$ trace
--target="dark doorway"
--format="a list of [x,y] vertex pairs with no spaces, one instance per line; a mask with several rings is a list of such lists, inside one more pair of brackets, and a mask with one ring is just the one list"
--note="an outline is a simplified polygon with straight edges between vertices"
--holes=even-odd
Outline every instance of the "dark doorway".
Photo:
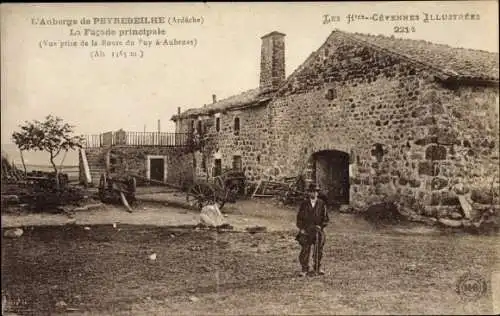
[[164,159],[162,158],[153,158],[151,159],[150,160],[150,179],[163,182],[164,180]]
[[221,159],[215,159],[214,162],[214,168],[213,175],[214,177],[219,176],[222,174],[222,166]]
[[328,204],[349,204],[349,155],[343,152],[334,150],[325,150],[313,154],[313,160],[314,164],[313,173],[313,178],[320,187],[322,191],[326,196]]
[[233,170],[240,171],[242,170],[242,161],[241,156],[233,156]]
[[240,120],[237,116],[234,120],[234,135],[239,135],[240,127]]

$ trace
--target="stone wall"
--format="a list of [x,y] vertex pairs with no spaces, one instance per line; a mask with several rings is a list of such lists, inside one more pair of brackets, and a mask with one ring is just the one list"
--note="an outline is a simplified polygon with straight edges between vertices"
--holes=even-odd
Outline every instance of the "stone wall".
[[[110,157],[115,159],[115,163],[110,162],[109,167],[114,168],[113,173],[119,174],[132,173],[146,178],[147,172],[147,155],[166,156],[166,183],[180,186],[193,181],[193,155],[186,148],[174,147],[133,146],[114,146],[110,148],[90,148],[86,149],[87,157],[91,171],[96,169],[101,170],[105,170],[108,151],[111,150]],[[93,184],[98,184],[98,180],[93,179]],[[139,185],[143,181],[138,181]]]
[[180,119],[177,119],[176,122],[176,133],[188,133],[192,132],[191,126],[192,126],[194,120],[195,124],[197,120],[193,118],[184,118]]
[[430,106],[418,109],[419,122],[429,122],[426,134],[422,134],[415,142],[415,154],[420,154],[424,158],[419,161],[419,173],[425,184],[425,188],[431,191],[430,196],[426,196],[424,203],[435,207],[426,207],[426,215],[439,216],[441,206],[448,206],[451,211],[459,209],[458,194],[469,194],[473,202],[500,204],[497,198],[485,201],[477,196],[489,196],[493,192],[499,192],[500,171],[499,162],[499,132],[498,87],[460,86],[443,88],[437,84],[429,87],[422,97],[423,104],[429,104]]
[[285,88],[278,92],[278,97],[270,103],[269,112],[271,123],[269,139],[270,149],[267,167],[275,167],[282,173],[278,176],[295,176],[309,168],[311,154],[321,150],[340,150],[351,155],[351,202],[373,203],[393,195],[430,205],[435,204],[439,205],[458,204],[451,188],[459,182],[466,187],[474,183],[491,181],[491,175],[498,173],[498,88],[478,87],[460,87],[453,90],[439,82],[430,70],[403,59],[339,36],[330,40],[295,73]]
[[277,32],[273,32],[262,37],[260,72],[260,88],[263,93],[276,90],[285,79],[285,49],[284,34]]
[[[267,111],[265,106],[245,110],[235,111],[229,111],[206,118],[202,120],[204,133],[202,136],[203,142],[203,146],[195,152],[196,168],[196,174],[198,178],[206,179],[212,176],[216,158],[221,160],[223,170],[233,168],[233,156],[241,156],[242,168],[245,174],[250,181],[255,181],[259,179],[261,175],[265,171],[262,167],[262,162],[265,158],[268,152],[269,144],[267,141],[267,132],[268,118]],[[235,132],[235,118],[239,118],[240,129],[238,133]],[[220,121],[220,130],[216,131],[216,121],[218,117]]]
[[[350,201],[355,208],[392,199],[396,199],[428,216],[439,217],[447,216],[459,209],[458,194],[468,194],[467,198],[474,203],[498,202],[498,196],[492,200],[490,192],[499,190],[499,129],[498,86],[484,86],[442,81],[436,70],[338,33],[333,36],[292,75],[267,106],[236,111],[229,111],[203,118],[203,146],[194,153],[197,178],[210,178],[215,159],[221,159],[223,169],[232,167],[233,155],[241,155],[244,172],[249,179],[255,181],[264,178],[278,179],[305,174],[307,178],[312,178],[312,154],[324,150],[337,150],[349,154]],[[189,118],[177,122],[179,132],[189,132],[192,126]],[[234,117],[241,119],[239,136],[234,133]],[[216,131],[216,118],[220,118],[220,131]]]

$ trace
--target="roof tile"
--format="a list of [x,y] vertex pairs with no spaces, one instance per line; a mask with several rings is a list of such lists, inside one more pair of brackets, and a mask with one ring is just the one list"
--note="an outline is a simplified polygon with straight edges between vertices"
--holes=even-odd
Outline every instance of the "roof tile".
[[447,45],[434,43],[422,40],[415,40],[390,37],[379,35],[357,34],[342,32],[352,37],[403,55],[418,62],[424,63],[448,73],[454,76],[486,80],[499,80],[499,54],[485,51],[453,47]]

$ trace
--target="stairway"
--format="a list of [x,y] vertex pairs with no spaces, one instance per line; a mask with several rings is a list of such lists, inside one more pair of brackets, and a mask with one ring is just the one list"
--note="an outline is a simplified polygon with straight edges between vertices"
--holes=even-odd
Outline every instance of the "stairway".
[[105,165],[103,161],[103,155],[104,155],[103,151],[99,149],[100,150],[87,150],[86,152],[86,156],[90,173],[91,180],[92,186],[97,187],[99,184],[101,174],[105,173]]
[[92,186],[97,187],[99,184],[100,179],[101,175],[102,174],[106,171],[105,170],[104,168],[99,168],[95,166],[88,166],[90,167],[90,171],[92,182]]

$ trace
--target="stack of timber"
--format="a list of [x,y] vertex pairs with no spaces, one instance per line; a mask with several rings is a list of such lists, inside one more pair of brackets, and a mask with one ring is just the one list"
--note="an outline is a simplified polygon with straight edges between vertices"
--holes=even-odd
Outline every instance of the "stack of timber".
[[284,194],[288,189],[288,187],[285,183],[281,182],[271,181],[266,181],[263,180],[259,181],[252,195],[252,199],[254,197],[272,197],[278,195]]
[[25,175],[23,171],[19,170],[14,164],[10,164],[7,159],[7,158],[2,155],[1,162],[1,176],[2,181],[6,181],[8,183],[14,183],[24,179]]
[[304,190],[302,176],[296,177],[286,177],[279,181],[269,181],[261,180],[257,185],[251,197],[278,197],[284,200],[293,197],[302,195]]

